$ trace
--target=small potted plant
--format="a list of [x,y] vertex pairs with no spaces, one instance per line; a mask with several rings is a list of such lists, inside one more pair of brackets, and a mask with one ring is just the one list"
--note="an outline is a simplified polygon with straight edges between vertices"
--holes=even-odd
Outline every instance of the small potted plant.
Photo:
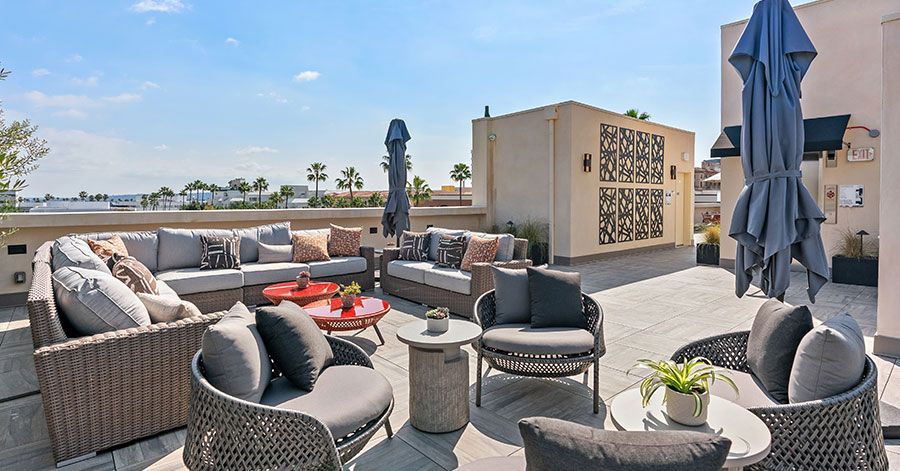
[[341,285],[342,289],[339,293],[341,300],[343,309],[349,309],[354,307],[357,295],[362,292],[360,285],[355,281],[348,285]]
[[867,286],[877,286],[878,280],[878,261],[877,246],[875,241],[863,239],[869,233],[863,230],[856,231],[846,227],[842,232],[832,258],[832,282],[839,283]]
[[445,333],[449,328],[450,313],[448,307],[439,307],[434,309],[433,309],[426,312],[427,326],[427,331],[434,333]]
[[708,416],[709,394],[709,385],[718,380],[723,381],[738,392],[737,386],[722,370],[711,365],[710,361],[702,357],[696,357],[682,364],[678,364],[673,361],[654,361],[641,358],[632,369],[648,369],[653,372],[641,382],[640,387],[643,408],[647,406],[652,396],[659,388],[666,387],[663,402],[666,406],[666,413],[673,421],[690,426],[698,426],[706,422]]
[[297,284],[299,289],[306,289],[309,285],[311,276],[309,272],[304,270],[299,273],[296,279]]
[[720,255],[720,226],[717,224],[713,224],[706,227],[703,232],[704,242],[697,244],[696,251],[696,260],[697,264],[715,265],[719,265]]

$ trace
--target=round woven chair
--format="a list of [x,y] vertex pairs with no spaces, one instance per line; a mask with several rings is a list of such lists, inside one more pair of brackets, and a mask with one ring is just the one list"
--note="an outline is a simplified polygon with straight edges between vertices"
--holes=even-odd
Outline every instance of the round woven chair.
[[[860,383],[845,393],[821,400],[748,409],[759,417],[768,427],[772,435],[771,452],[764,460],[745,469],[757,471],[770,470],[827,470],[831,471],[854,470],[885,471],[889,467],[880,423],[877,387],[877,369],[872,359],[867,356],[863,375]],[[682,362],[698,356],[706,357],[716,366],[746,373],[751,373],[746,354],[749,331],[742,331],[702,339],[685,345],[672,356],[673,361]]]
[[[582,293],[583,314],[585,318],[588,331],[594,336],[593,349],[575,354],[548,354],[542,355],[500,350],[484,346],[480,339],[476,343],[478,353],[476,391],[476,406],[480,407],[482,391],[482,359],[491,367],[503,372],[521,376],[545,378],[556,378],[584,374],[586,379],[592,365],[594,369],[593,390],[593,413],[599,413],[599,360],[606,352],[603,331],[603,311],[599,304],[587,294]],[[490,290],[482,295],[475,303],[475,321],[485,330],[496,325],[496,307],[495,290]]]
[[[202,355],[199,351],[193,358],[191,368],[191,388],[189,416],[183,458],[185,464],[189,470],[267,470],[280,469],[322,471],[340,471],[343,464],[359,453],[376,432],[384,425],[390,438],[392,431],[388,418],[394,406],[393,400],[381,415],[349,435],[335,439],[327,426],[313,416],[296,411],[271,407],[239,399],[221,392],[215,388],[205,379]],[[342,339],[326,336],[334,355],[334,365],[354,365],[373,368],[371,360],[359,347]],[[273,378],[282,375],[273,365]]]

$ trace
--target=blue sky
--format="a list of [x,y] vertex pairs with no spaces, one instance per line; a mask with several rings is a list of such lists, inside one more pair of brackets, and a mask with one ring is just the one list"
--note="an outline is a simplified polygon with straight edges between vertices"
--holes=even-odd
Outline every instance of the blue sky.
[[305,168],[314,160],[326,163],[331,177],[350,164],[362,172],[369,190],[388,186],[378,164],[389,119],[403,117],[410,128],[414,170],[434,187],[450,183],[448,173],[454,163],[470,161],[471,119],[481,116],[485,104],[497,115],[571,99],[619,112],[633,106],[649,112],[655,121],[697,132],[695,156],[702,159],[719,133],[720,25],[750,16],[753,0],[645,0],[533,2],[510,1],[332,2],[204,2],[185,0],[76,1],[0,0],[0,64],[14,73],[0,85],[0,97],[7,119],[31,118],[53,150],[30,179],[25,195],[73,195],[82,189],[92,193],[148,193],[165,184],[177,190],[194,178],[223,185],[231,178],[266,176],[272,186],[305,182]]

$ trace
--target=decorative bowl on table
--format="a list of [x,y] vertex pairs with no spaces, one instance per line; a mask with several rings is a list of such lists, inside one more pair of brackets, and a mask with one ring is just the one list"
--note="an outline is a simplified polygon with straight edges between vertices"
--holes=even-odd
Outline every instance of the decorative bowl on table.
[[309,286],[310,280],[310,273],[307,271],[301,271],[298,275],[296,279],[297,285],[299,289],[305,289]]
[[450,317],[449,312],[449,308],[445,307],[439,307],[437,308],[426,312],[426,317],[427,325],[426,327],[427,331],[434,333],[443,333],[448,331]]

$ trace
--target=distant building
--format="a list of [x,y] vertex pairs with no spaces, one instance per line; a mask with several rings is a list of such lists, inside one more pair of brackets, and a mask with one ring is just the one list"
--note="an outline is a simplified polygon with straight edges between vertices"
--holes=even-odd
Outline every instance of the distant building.
[[30,207],[29,212],[93,212],[110,211],[110,201],[101,201],[61,200],[57,199],[39,203],[35,203]]
[[721,172],[721,159],[707,159],[702,162],[700,167],[695,167],[694,172],[694,189],[699,190],[720,189],[721,183],[721,178],[713,178]]
[[0,192],[0,204],[7,205],[11,205],[16,207],[18,206],[17,193],[16,191],[6,191],[4,192]]

